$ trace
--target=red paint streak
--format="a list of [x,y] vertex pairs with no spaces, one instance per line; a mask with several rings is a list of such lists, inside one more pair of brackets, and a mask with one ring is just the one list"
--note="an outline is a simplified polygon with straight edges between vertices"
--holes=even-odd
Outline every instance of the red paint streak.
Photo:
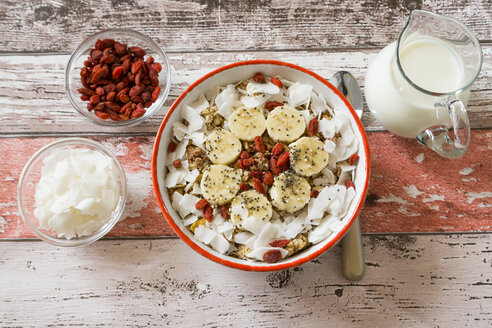
[[[375,233],[386,232],[427,232],[450,231],[492,231],[492,198],[478,198],[468,203],[470,193],[492,192],[492,152],[488,147],[492,146],[491,130],[473,130],[472,135],[472,144],[468,153],[460,159],[448,160],[442,158],[413,141],[394,136],[384,132],[368,133],[372,157],[372,174],[368,196],[360,216],[363,231]],[[0,238],[32,238],[33,236],[18,215],[16,195],[18,179],[23,167],[30,157],[41,147],[55,140],[54,138],[0,138],[0,150],[3,162],[10,165],[0,165],[0,179],[2,191],[0,195],[0,215],[7,221]],[[145,205],[139,210],[139,217],[125,219],[117,224],[108,236],[165,236],[174,234],[161,213],[154,196],[152,186],[149,186],[150,193],[144,200]],[[150,152],[154,137],[133,137],[123,138],[99,137],[93,139],[102,142],[114,151],[121,148],[128,150],[127,154],[118,157],[128,176],[133,173],[145,171],[149,176],[150,184],[150,163],[151,153],[143,155],[139,145],[146,145]],[[381,202],[377,200],[387,198],[391,193],[409,203],[405,205],[393,202]],[[413,198],[404,191],[403,186],[414,186],[423,193]],[[430,194],[445,195],[445,201],[423,202]],[[474,171],[466,176],[460,175],[459,171],[468,167]],[[418,163],[415,159],[422,152],[425,157],[422,163]],[[428,206],[439,206],[439,210],[433,209]],[[420,214],[419,216],[408,216],[413,213]],[[465,183],[462,179],[470,180]],[[130,202],[132,198],[130,189]]]
[[[360,215],[363,232],[427,232],[450,231],[492,231],[492,198],[481,198],[468,203],[470,193],[492,192],[492,152],[488,147],[492,146],[491,131],[475,130],[472,133],[471,146],[467,154],[459,159],[447,160],[428,149],[420,145],[416,141],[395,136],[386,132],[369,133],[368,137],[372,156],[372,170],[369,190],[365,205]],[[414,185],[422,193],[413,198],[402,187]],[[392,194],[404,200],[409,204],[391,202],[380,202]],[[429,198],[431,194],[445,196],[443,201],[423,201]],[[473,168],[473,172],[466,176],[460,175],[459,171],[468,167]],[[424,153],[424,160],[419,164],[415,159],[420,153]],[[463,181],[463,179],[475,178],[476,181]],[[429,207],[438,205],[439,209]]]

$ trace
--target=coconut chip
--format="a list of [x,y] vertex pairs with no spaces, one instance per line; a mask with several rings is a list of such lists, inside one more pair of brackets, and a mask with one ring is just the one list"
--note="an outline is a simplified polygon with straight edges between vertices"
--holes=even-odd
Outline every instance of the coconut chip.
[[308,241],[314,244],[318,243],[324,240],[331,235],[333,231],[329,228],[332,221],[337,220],[337,218],[331,215],[328,215],[322,219],[320,223],[315,229],[308,233]]
[[325,118],[322,118],[319,122],[319,130],[326,139],[331,138],[335,135],[336,129],[336,127],[332,120],[329,120]]
[[264,221],[253,216],[249,216],[245,219],[243,219],[242,223],[242,227],[247,230],[254,233],[255,234],[259,234],[267,223]]
[[210,244],[214,238],[218,235],[216,232],[211,229],[204,226],[204,225],[200,225],[195,229],[194,234],[195,238],[199,241],[205,244]]
[[188,133],[188,127],[181,122],[175,122],[173,125],[173,133],[174,137],[180,141],[184,138],[183,137],[187,135]]
[[180,112],[181,113],[181,117],[187,121],[188,123],[188,129],[187,134],[189,134],[201,129],[204,125],[205,123],[204,118],[200,115],[201,114],[191,107],[187,105],[183,106],[183,107]]
[[234,240],[235,242],[240,244],[244,244],[255,235],[249,232],[244,231],[238,233],[234,236]]
[[266,247],[271,242],[280,238],[283,230],[280,226],[279,224],[273,224],[269,222],[263,227],[263,228],[260,233],[259,233],[253,246],[253,250],[257,249],[261,247]]
[[202,93],[201,92],[197,99],[194,103],[190,105],[197,113],[201,113],[203,110],[207,109],[210,105],[205,97],[206,96]]
[[266,94],[256,94],[258,95],[250,96],[245,96],[241,97],[241,103],[247,108],[254,108],[259,106],[263,104],[268,100],[269,100],[270,96]]
[[280,88],[272,83],[271,82],[263,83],[249,82],[246,88],[246,91],[248,95],[252,95],[260,93],[268,94],[272,95],[277,94],[280,92]]
[[289,98],[289,102],[291,106],[295,108],[296,107],[303,104],[307,104],[309,101],[311,95],[312,87],[313,86],[302,84],[298,82],[297,82],[288,88]]
[[187,226],[192,224],[198,220],[198,216],[194,215],[195,214],[190,214],[182,220],[184,226]]
[[311,115],[309,111],[309,110],[305,109],[307,110],[302,110],[298,112],[304,117],[304,118],[306,122],[306,125],[308,125],[312,118],[313,120],[314,116]]
[[219,93],[215,99],[215,103],[218,108],[218,113],[226,119],[230,116],[233,111],[234,107],[237,107],[239,98],[239,94],[237,93],[234,85],[229,85],[220,93]]

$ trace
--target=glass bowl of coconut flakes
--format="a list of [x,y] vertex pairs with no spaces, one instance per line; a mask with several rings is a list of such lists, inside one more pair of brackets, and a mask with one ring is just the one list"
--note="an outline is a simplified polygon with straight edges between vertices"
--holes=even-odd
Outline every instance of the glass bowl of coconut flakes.
[[69,138],[58,140],[43,147],[33,155],[24,168],[19,179],[17,194],[20,214],[24,222],[36,236],[42,240],[57,246],[77,246],[89,244],[99,239],[112,229],[122,216],[127,197],[127,182],[123,168],[111,151],[96,141],[83,138]]

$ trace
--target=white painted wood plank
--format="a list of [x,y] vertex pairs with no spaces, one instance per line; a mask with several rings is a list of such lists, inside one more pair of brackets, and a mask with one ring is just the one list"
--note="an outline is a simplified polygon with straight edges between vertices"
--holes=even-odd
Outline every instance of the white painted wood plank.
[[[0,114],[3,120],[0,130],[0,134],[34,134],[38,133],[51,134],[61,133],[80,134],[90,134],[94,132],[125,133],[155,133],[169,107],[179,94],[193,82],[207,73],[224,65],[239,61],[254,59],[271,59],[289,62],[308,68],[328,79],[338,70],[347,70],[353,73],[360,84],[364,85],[364,78],[368,63],[377,53],[378,49],[343,51],[253,52],[209,53],[170,53],[170,61],[172,68],[172,85],[169,98],[164,107],[149,120],[136,127],[117,129],[97,126],[88,121],[75,111],[69,102],[64,90],[64,70],[69,57],[65,55],[46,55],[0,56]],[[480,77],[472,88],[472,94],[468,109],[470,114],[472,128],[487,128],[492,126],[492,62],[485,59]],[[367,109],[362,118],[368,132],[384,130]],[[492,56],[492,46],[484,46],[483,50],[486,58]]]
[[0,321],[2,326],[115,327],[129,326],[214,327],[484,327],[492,326],[492,243],[491,234],[466,234],[462,235],[372,235],[364,237],[367,273],[361,281],[352,284],[343,278],[340,271],[340,248],[336,247],[316,260],[298,268],[274,273],[258,273],[238,271],[220,266],[196,254],[178,239],[132,240],[104,240],[83,248],[57,248],[41,242],[0,242]]

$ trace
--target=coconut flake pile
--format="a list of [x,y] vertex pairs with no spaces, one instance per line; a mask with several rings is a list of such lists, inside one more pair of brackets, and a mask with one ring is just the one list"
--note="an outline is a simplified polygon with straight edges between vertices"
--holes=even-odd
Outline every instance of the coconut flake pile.
[[[345,188],[345,180],[355,180],[355,166],[348,165],[346,160],[358,151],[358,139],[354,132],[348,115],[345,111],[330,107],[322,95],[316,93],[311,85],[294,82],[278,77],[284,86],[280,88],[271,82],[259,83],[248,80],[245,88],[241,89],[245,82],[218,87],[200,95],[193,104],[185,105],[180,112],[182,119],[188,123],[179,122],[173,123],[173,138],[178,144],[176,150],[168,155],[166,164],[167,168],[165,186],[169,188],[184,186],[185,195],[175,191],[172,195],[172,206],[182,217],[184,226],[188,227],[203,217],[202,211],[194,209],[196,202],[201,199],[201,193],[197,179],[200,173],[197,169],[189,170],[186,155],[186,147],[190,143],[203,149],[206,138],[213,131],[207,131],[204,118],[199,114],[204,110],[213,106],[224,119],[223,128],[228,129],[228,118],[235,109],[241,106],[262,108],[267,101],[278,101],[299,110],[308,124],[311,119],[315,117],[319,119],[319,131],[325,139],[324,148],[329,154],[329,163],[313,180],[314,186],[320,186],[320,192],[317,198],[311,198],[310,202],[301,210],[293,214],[286,214],[282,217],[274,208],[271,220],[267,222],[248,216],[247,210],[242,212],[243,226],[246,231],[237,230],[229,219],[222,218],[218,209],[214,209],[213,220],[199,225],[194,231],[194,239],[211,247],[219,253],[237,256],[238,247],[245,246],[250,250],[245,256],[249,259],[263,261],[263,254],[272,249],[280,250],[283,259],[289,254],[285,248],[268,246],[272,241],[283,239],[294,240],[302,234],[307,235],[309,244],[316,244],[341,230],[345,224],[343,220],[356,194],[354,188]],[[182,166],[177,170],[173,165],[174,160],[181,160]],[[338,168],[341,172],[338,177],[334,173]],[[233,209],[239,214],[242,209]],[[266,117],[268,111],[263,109]]]
[[89,149],[72,149],[57,152],[44,159],[40,180],[36,187],[35,195],[36,207],[34,214],[39,220],[40,228],[55,231],[59,237],[71,238],[90,235],[109,221],[120,199],[120,190],[117,178],[118,171],[111,158],[97,151]]

